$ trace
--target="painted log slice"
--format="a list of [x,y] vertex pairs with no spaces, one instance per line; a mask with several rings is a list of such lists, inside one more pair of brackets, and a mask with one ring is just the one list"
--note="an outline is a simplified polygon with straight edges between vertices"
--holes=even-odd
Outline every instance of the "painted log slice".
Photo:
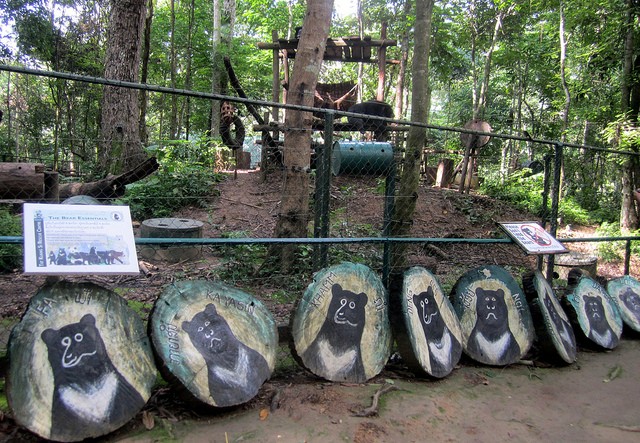
[[192,396],[207,404],[218,407],[232,406],[244,403],[255,397],[263,383],[270,377],[275,366],[278,343],[277,327],[273,316],[261,302],[245,292],[220,283],[199,280],[177,282],[167,286],[157,301],[151,314],[149,327],[153,347],[163,372],[167,371],[183,385]]
[[622,330],[622,320],[614,302],[606,291],[597,281],[586,275],[582,275],[575,278],[567,298],[569,305],[573,310],[580,329],[584,336],[592,342],[605,349],[614,349],[618,345]]
[[473,359],[484,364],[501,366],[517,362],[529,351],[534,338],[534,330],[530,312],[523,291],[513,277],[502,267],[490,265],[472,269],[460,277],[452,290],[451,299],[462,328],[464,352]]
[[298,303],[292,322],[292,333],[295,351],[303,365],[316,375],[331,381],[361,383],[379,374],[387,362],[391,352],[391,333],[388,315],[388,299],[386,291],[379,277],[370,269],[363,265],[344,262],[318,272]]
[[[420,367],[428,374],[434,377],[441,378],[449,374],[459,361],[462,353],[462,330],[457,316],[449,300],[444,294],[437,280],[429,271],[419,267],[414,267],[405,272],[403,281],[401,301],[403,320],[407,334],[396,334],[396,342],[407,340]],[[403,354],[403,359],[408,360],[408,355]]]
[[568,317],[562,307],[551,286],[540,271],[536,271],[523,277],[523,288],[527,297],[536,333],[538,344],[544,354],[555,356],[552,360],[560,359],[566,363],[574,363],[577,356],[577,346],[574,332]]
[[631,276],[627,275],[622,277],[611,280],[607,283],[607,292],[616,304],[623,321],[628,327],[635,331],[640,332],[640,282]]
[[131,420],[142,408],[150,397],[157,375],[150,344],[142,321],[120,296],[106,289],[91,283],[72,283],[64,281],[42,287],[32,299],[22,319],[12,331],[8,345],[10,364],[7,380],[7,396],[17,422],[40,436],[57,441],[76,441],[108,434]]

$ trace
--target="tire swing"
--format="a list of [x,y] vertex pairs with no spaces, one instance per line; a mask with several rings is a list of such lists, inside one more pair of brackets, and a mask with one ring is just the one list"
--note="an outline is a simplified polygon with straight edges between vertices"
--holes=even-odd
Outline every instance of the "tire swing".
[[235,115],[233,117],[221,119],[220,130],[220,134],[223,142],[226,146],[234,151],[238,149],[242,148],[246,132],[243,124],[239,116]]

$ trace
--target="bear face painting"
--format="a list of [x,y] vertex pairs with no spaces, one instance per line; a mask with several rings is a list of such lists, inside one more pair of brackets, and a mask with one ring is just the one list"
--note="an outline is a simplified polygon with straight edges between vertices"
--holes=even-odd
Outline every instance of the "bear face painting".
[[305,364],[315,373],[329,380],[336,381],[342,381],[363,382],[367,380],[362,360],[360,343],[365,327],[366,316],[365,309],[369,297],[364,293],[357,294],[342,288],[340,284],[335,283],[332,287],[332,294],[330,303],[326,313],[326,317],[318,333],[313,341],[301,356]]
[[543,298],[544,305],[546,310],[555,330],[555,333],[560,339],[566,352],[570,355],[575,354],[576,342],[574,333],[563,312],[559,311],[560,307],[551,299],[552,295],[545,291]]
[[444,319],[434,295],[433,287],[429,286],[426,291],[413,295],[413,303],[417,310],[420,321],[427,344],[429,354],[430,374],[436,377],[443,377],[451,372],[455,364],[459,360],[462,350],[461,344],[451,332]]
[[638,322],[640,322],[640,296],[631,289],[627,287],[623,293],[619,297],[621,301],[628,311],[635,317]]
[[48,358],[53,373],[54,385],[51,413],[51,423],[50,438],[56,440],[77,439],[79,435],[102,435],[109,432],[127,422],[145,403],[142,397],[120,373],[112,363],[108,355],[99,331],[96,326],[96,318],[91,314],[86,314],[76,323],[69,324],[57,330],[47,329],[42,332],[41,337],[48,349]]
[[497,365],[504,365],[514,363],[520,358],[521,350],[509,327],[508,307],[505,300],[505,294],[502,289],[494,290],[487,290],[480,287],[475,289],[476,299],[476,309],[477,321],[469,337],[466,350],[474,358],[483,363]]
[[600,297],[597,296],[583,295],[584,313],[589,324],[589,329],[588,338],[595,342],[597,344],[607,348],[611,348],[616,346],[618,342],[618,338],[611,328],[607,318],[604,306]]
[[234,334],[225,318],[218,313],[215,305],[210,303],[205,307],[204,311],[196,313],[191,320],[182,322],[182,328],[188,335],[192,344],[204,359],[207,366],[209,392],[217,406],[230,406],[246,402],[255,396],[263,382],[269,378],[271,372],[267,362],[263,355],[241,342]]

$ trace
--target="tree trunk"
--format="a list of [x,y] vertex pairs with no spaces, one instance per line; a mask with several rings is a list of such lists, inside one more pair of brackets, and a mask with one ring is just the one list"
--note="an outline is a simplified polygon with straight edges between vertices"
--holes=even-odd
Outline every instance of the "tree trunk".
[[[151,29],[153,18],[153,0],[148,0],[148,6],[147,15],[145,19],[144,34],[144,41],[142,57],[142,63],[140,79],[141,83],[146,84],[148,76],[148,66],[150,54],[150,47]],[[139,128],[140,138],[142,143],[145,144],[148,142],[148,135],[146,127],[147,92],[148,91],[142,90],[139,93],[140,109]]]
[[[211,64],[212,62],[212,77],[211,92],[214,94],[220,94],[220,65],[219,61],[220,57],[221,33],[221,17],[222,11],[221,0],[213,0],[213,20],[212,43]],[[220,102],[215,100],[211,101],[211,111],[210,134],[211,137],[215,137],[219,135],[220,119]]]
[[[391,235],[397,237],[407,236],[411,229],[417,198],[417,190],[419,185],[421,156],[426,140],[426,130],[412,125],[408,133],[406,152],[403,161],[398,194],[396,198],[393,218],[390,225]],[[416,0],[415,42],[412,75],[413,82],[412,87],[411,120],[415,122],[428,123],[428,87],[431,22],[434,0]],[[401,275],[406,262],[405,252],[406,244],[394,244],[391,253],[391,273]]]
[[[105,86],[102,103],[101,132],[101,142],[98,155],[98,170],[104,175],[109,172],[116,173],[132,168],[147,158],[140,142],[140,135],[138,123],[139,105],[137,93],[134,89]],[[143,27],[146,14],[145,0],[113,0],[108,31],[104,76],[108,79],[137,82],[139,78],[140,57]]]
[[[285,120],[286,131],[284,141],[284,159],[285,173],[280,212],[276,225],[274,236],[279,238],[292,237],[306,237],[309,217],[309,174],[311,149],[310,142],[312,117],[311,113],[291,110],[287,110]],[[291,83],[287,97],[287,104],[313,107],[315,90],[329,33],[334,0],[309,0],[295,61]],[[284,272],[291,270],[294,263],[295,246],[285,245],[273,250]]]

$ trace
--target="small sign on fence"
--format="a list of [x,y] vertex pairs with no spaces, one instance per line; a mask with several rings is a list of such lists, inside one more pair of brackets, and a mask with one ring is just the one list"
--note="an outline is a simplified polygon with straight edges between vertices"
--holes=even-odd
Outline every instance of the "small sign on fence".
[[138,274],[139,270],[129,206],[75,205],[53,204],[27,204],[24,207],[24,273],[32,274]]
[[536,222],[526,221],[528,222],[514,222],[498,223],[503,230],[528,254],[550,254],[567,253],[568,250],[541,226]]

